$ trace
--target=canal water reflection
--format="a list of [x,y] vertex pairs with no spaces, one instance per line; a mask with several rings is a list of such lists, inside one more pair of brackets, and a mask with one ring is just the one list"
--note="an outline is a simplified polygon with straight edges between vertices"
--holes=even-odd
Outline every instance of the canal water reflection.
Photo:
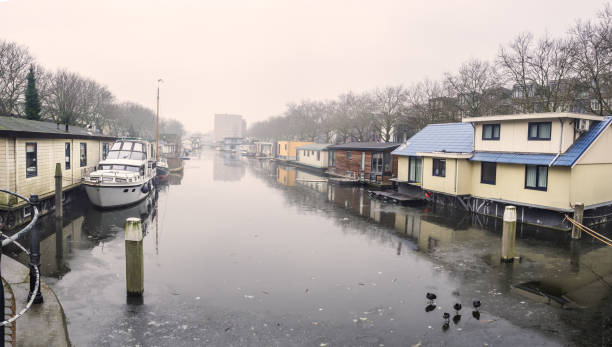
[[[427,344],[466,345],[592,345],[610,339],[610,332],[600,327],[610,324],[612,251],[586,239],[573,244],[560,232],[520,229],[517,250],[522,262],[503,266],[499,263],[501,225],[498,220],[474,217],[455,210],[402,207],[371,199],[363,187],[336,187],[318,175],[268,161],[242,158],[229,154],[207,152],[185,163],[184,174],[172,178],[153,198],[124,210],[98,211],[85,200],[67,207],[64,229],[56,233],[49,218],[43,221],[42,270],[59,297],[68,317],[70,337],[76,345],[368,345],[379,346]],[[127,217],[141,217],[145,231],[145,295],[141,305],[126,302],[123,226]],[[444,311],[456,315],[452,307],[457,301],[463,304],[462,317],[447,330],[442,329]],[[426,313],[426,292],[437,293],[436,308]],[[472,315],[472,300],[482,301],[479,319]]]

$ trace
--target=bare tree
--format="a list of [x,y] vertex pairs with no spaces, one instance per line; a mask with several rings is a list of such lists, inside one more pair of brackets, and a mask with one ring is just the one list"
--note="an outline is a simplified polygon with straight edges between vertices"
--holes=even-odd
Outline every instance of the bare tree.
[[520,112],[525,112],[529,113],[534,112],[532,99],[536,88],[533,81],[530,77],[529,55],[533,44],[533,35],[530,33],[522,33],[516,37],[514,41],[511,42],[507,48],[501,47],[499,51],[497,63],[507,80],[514,84],[513,88],[518,89],[517,98],[518,108]]
[[375,93],[374,93],[376,105],[376,123],[380,133],[381,137],[384,142],[390,142],[393,130],[398,120],[406,111],[407,94],[405,89],[401,86],[389,86],[382,89],[376,89]]
[[457,74],[446,74],[446,81],[451,94],[455,96],[458,100],[458,107],[461,111],[463,116],[476,117],[489,114],[493,108],[489,92],[501,86],[500,78],[496,70],[495,66],[485,61],[474,59],[461,65]]
[[529,56],[528,62],[530,79],[538,86],[538,97],[540,100],[540,111],[549,112],[554,112],[565,108],[569,108],[573,102],[573,98],[572,93],[575,88],[574,83],[570,75],[573,69],[575,54],[575,47],[572,41],[566,40],[552,39],[546,34],[533,48]]
[[599,21],[595,22],[590,21],[578,22],[571,31],[571,35],[576,48],[575,63],[575,69],[580,79],[589,90],[592,97],[595,101],[595,108],[588,102],[587,107],[591,112],[602,115],[611,112],[611,105],[610,105],[612,77],[611,71],[612,63],[612,49],[611,42],[612,18],[610,7],[608,5],[599,15]]
[[0,40],[0,115],[16,115],[20,113],[22,107],[24,92],[26,84],[26,78],[30,65],[34,62],[27,48],[14,43]]

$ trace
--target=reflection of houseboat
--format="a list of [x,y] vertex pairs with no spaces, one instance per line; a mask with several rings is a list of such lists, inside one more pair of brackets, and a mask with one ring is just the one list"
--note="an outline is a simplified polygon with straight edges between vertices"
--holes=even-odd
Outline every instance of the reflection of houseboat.
[[149,147],[146,142],[138,140],[121,140],[114,143],[109,152],[106,159],[99,162],[97,170],[89,174],[83,181],[89,200],[98,207],[107,208],[130,205],[142,200],[148,196],[153,187],[153,178],[155,174],[155,169],[152,164],[151,153],[147,153]]
[[296,178],[297,174],[295,168],[278,166],[280,167],[277,167],[277,181],[279,184],[292,187],[296,185]]

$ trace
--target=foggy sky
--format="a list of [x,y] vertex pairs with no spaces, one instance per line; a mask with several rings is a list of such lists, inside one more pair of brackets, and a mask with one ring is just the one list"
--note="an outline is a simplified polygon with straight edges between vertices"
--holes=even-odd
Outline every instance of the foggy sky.
[[39,63],[50,69],[67,68],[108,86],[120,101],[133,101],[154,109],[156,78],[164,78],[161,93],[161,116],[181,120],[191,132],[212,130],[214,113],[241,113],[249,124],[283,112],[287,102],[309,99],[329,99],[349,90],[358,92],[392,84],[409,85],[425,78],[440,79],[446,71],[454,72],[463,61],[472,58],[493,59],[501,43],[506,43],[522,31],[530,31],[539,36],[547,31],[553,36],[563,35],[577,19],[594,18],[605,2],[592,0],[464,1],[407,0],[403,1],[303,1],[281,0],[276,1],[98,0],[8,0],[0,2],[0,38],[27,45]]

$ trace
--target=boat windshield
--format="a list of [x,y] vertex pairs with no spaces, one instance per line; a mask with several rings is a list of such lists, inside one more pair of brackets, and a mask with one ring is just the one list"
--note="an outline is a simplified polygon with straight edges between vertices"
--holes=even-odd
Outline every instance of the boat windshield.
[[137,142],[125,141],[127,142],[118,142],[114,143],[112,147],[107,156],[107,159],[124,159],[139,160],[143,160],[147,159],[144,144]]
[[139,172],[140,170],[141,169],[137,166],[123,165],[111,164],[113,165],[107,164],[101,164],[103,165],[99,165],[99,170],[115,170],[122,171]]

